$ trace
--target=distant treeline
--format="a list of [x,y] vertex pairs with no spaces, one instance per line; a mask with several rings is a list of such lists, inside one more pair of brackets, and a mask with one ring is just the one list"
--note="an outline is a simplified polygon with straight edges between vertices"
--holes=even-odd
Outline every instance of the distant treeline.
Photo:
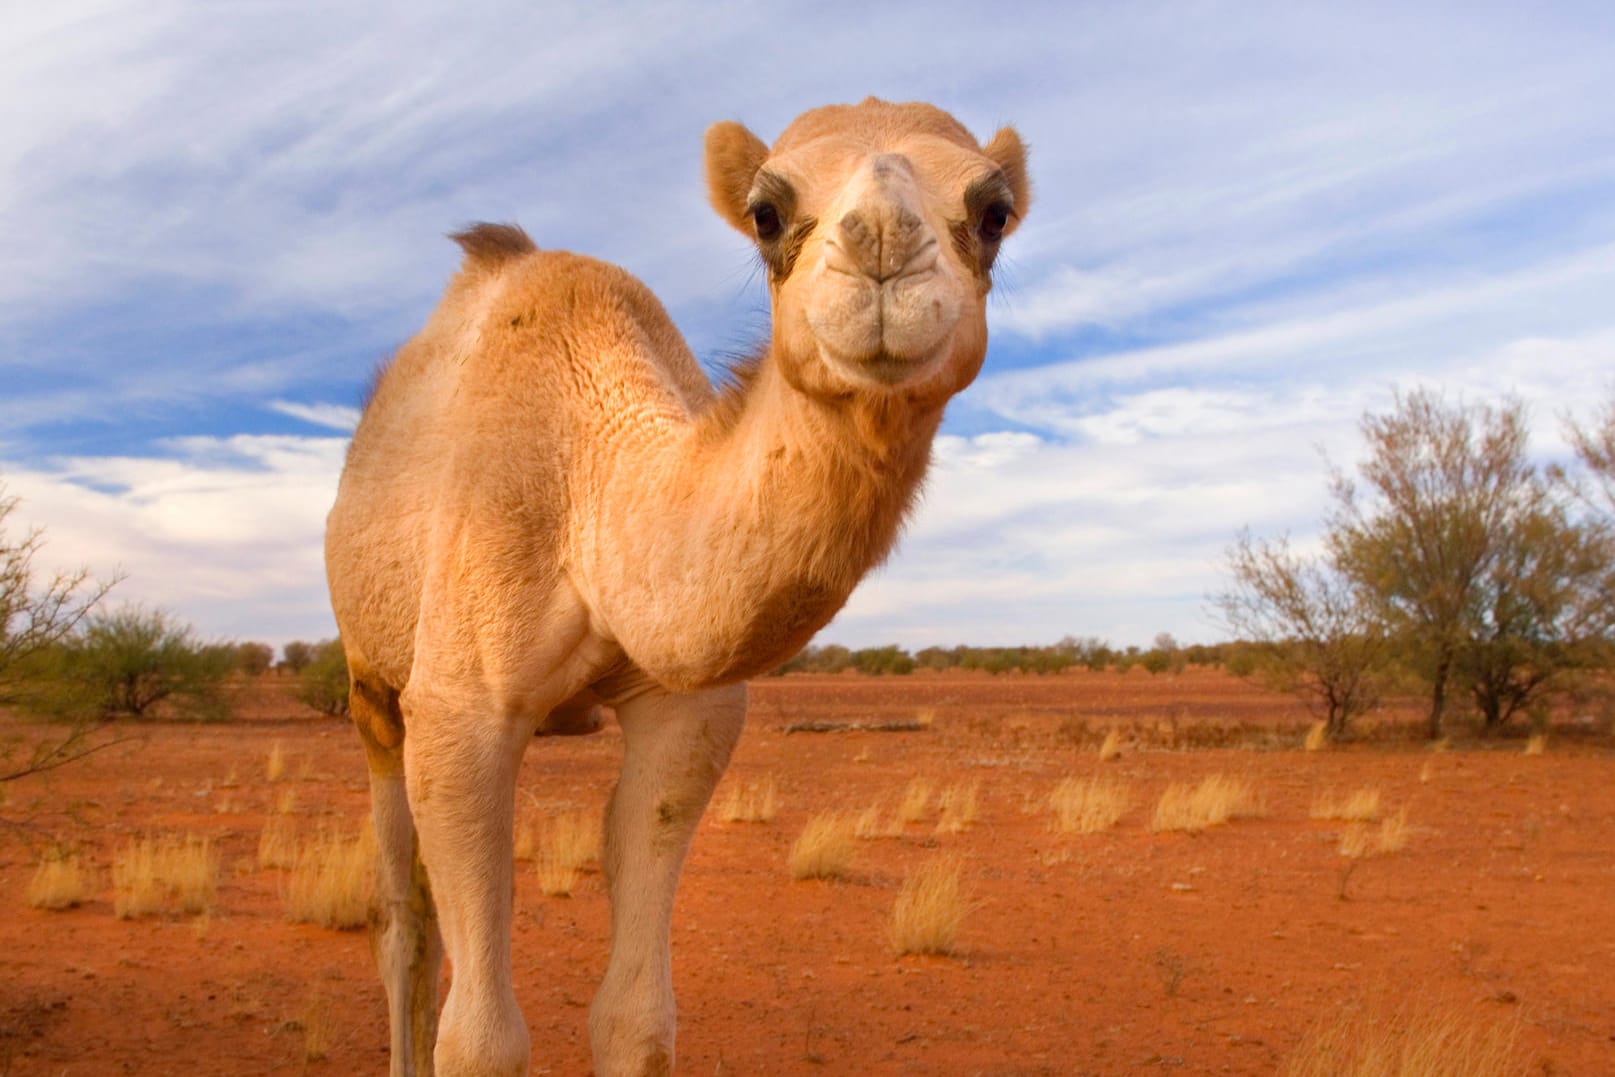
[[962,645],[951,647],[930,646],[911,653],[896,644],[854,650],[837,644],[811,645],[773,672],[779,675],[795,672],[836,673],[850,670],[873,675],[907,675],[919,670],[976,670],[994,673],[1056,673],[1076,667],[1125,671],[1137,665],[1152,673],[1179,672],[1189,665],[1226,665],[1238,672],[1247,664],[1249,646],[1238,643],[1179,645],[1169,634],[1161,634],[1148,650],[1137,646],[1115,647],[1100,638],[1067,636],[1048,646],[981,647]]

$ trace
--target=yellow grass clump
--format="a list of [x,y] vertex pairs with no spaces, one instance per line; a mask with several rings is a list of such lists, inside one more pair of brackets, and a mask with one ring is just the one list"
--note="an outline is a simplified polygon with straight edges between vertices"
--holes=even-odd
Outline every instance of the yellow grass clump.
[[738,781],[730,786],[726,795],[718,804],[718,818],[724,822],[765,823],[771,821],[777,813],[777,785],[773,775],[761,779],[742,783]]
[[37,909],[60,910],[71,908],[83,903],[90,895],[90,877],[79,856],[57,851],[42,859],[36,867],[27,889],[27,901],[30,906]]
[[1543,755],[1546,748],[1547,738],[1545,734],[1537,733],[1530,736],[1524,750],[1524,754],[1532,756]]
[[297,812],[298,797],[296,788],[284,788],[276,796],[275,808],[276,814],[287,815]]
[[286,762],[282,741],[277,740],[272,743],[266,762],[266,774],[269,781],[273,782],[281,780],[285,776]]
[[1383,853],[1392,853],[1402,851],[1408,843],[1409,833],[1407,818],[1407,808],[1403,807],[1397,814],[1381,819],[1378,836],[1378,850]]
[[1389,1015],[1350,1010],[1308,1031],[1278,1071],[1284,1077],[1501,1077],[1525,1072],[1516,1050],[1518,1020],[1472,1020],[1456,1012],[1425,1009]]
[[937,713],[934,707],[924,707],[917,710],[915,716],[915,722],[923,729],[930,729],[935,721]]
[[950,857],[930,861],[907,873],[894,905],[889,939],[896,954],[929,954],[948,955],[956,952],[959,932],[967,910],[967,902],[963,891],[960,863]]
[[879,820],[881,812],[880,804],[876,804],[859,811],[854,818],[854,836],[862,840],[869,840],[881,837],[886,835],[879,826]]
[[1062,780],[1047,797],[1047,806],[1053,814],[1052,828],[1059,833],[1097,833],[1116,825],[1131,806],[1131,797],[1127,784],[1121,781],[1105,778],[1081,779],[1068,777]]
[[791,848],[788,857],[788,866],[792,878],[798,880],[843,878],[850,868],[855,848],[855,821],[838,812],[823,812],[811,817]]
[[1207,777],[1194,787],[1184,783],[1172,783],[1164,791],[1154,810],[1151,823],[1152,832],[1178,831],[1195,832],[1240,817],[1256,814],[1257,810],[1249,783],[1242,779],[1216,774]]
[[938,800],[940,815],[936,830],[940,833],[959,833],[969,828],[979,817],[979,798],[981,782],[977,781],[952,785],[942,791]]
[[922,778],[914,778],[908,784],[898,806],[896,818],[898,824],[902,825],[919,821],[923,818],[929,806],[933,792],[933,785],[929,780]]
[[295,867],[298,855],[298,841],[295,823],[288,818],[276,816],[269,819],[261,832],[257,855],[257,866],[262,869],[290,869]]
[[601,858],[603,843],[603,821],[597,812],[580,810],[557,815],[544,824],[533,858],[541,892],[548,896],[569,896],[576,888],[583,868]]
[[1121,736],[1118,730],[1112,728],[1107,733],[1099,749],[1099,757],[1102,762],[1108,762],[1120,756],[1122,748]]
[[293,922],[304,922],[338,930],[362,927],[367,924],[376,854],[376,844],[372,828],[367,824],[353,838],[326,831],[299,851],[283,895],[286,912]]
[[1309,728],[1303,743],[1304,750],[1308,752],[1317,752],[1328,746],[1327,723],[1323,721],[1316,721]]
[[1379,818],[1381,795],[1377,788],[1365,787],[1339,797],[1331,793],[1324,793],[1315,798],[1309,811],[1312,819],[1366,822]]
[[195,835],[187,835],[182,838],[170,836],[162,838],[144,837],[130,842],[113,858],[112,871],[115,916],[126,919],[160,911],[172,905],[184,913],[202,913],[210,910],[216,895],[219,855],[208,838]]

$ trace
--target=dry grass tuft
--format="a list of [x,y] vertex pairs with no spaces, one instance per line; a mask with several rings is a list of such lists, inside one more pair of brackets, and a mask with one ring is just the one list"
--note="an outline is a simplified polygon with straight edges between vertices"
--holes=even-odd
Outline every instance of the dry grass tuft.
[[545,823],[533,857],[541,892],[548,896],[569,896],[576,888],[582,871],[587,865],[600,861],[603,844],[603,819],[594,811],[580,810],[556,816]]
[[1501,1077],[1525,1072],[1516,1050],[1518,1021],[1473,1021],[1455,1013],[1429,1009],[1390,1016],[1360,1011],[1347,1012],[1308,1031],[1278,1071],[1285,1077]]
[[129,842],[113,859],[112,872],[115,916],[125,919],[160,911],[169,906],[176,906],[183,913],[203,913],[210,910],[216,896],[219,855],[208,838],[188,834],[184,838],[168,837],[160,839],[147,837]]
[[1176,831],[1197,832],[1210,826],[1219,825],[1232,819],[1257,814],[1257,809],[1249,782],[1214,773],[1192,787],[1183,783],[1172,783],[1163,793],[1154,810],[1150,828],[1156,832]]
[[1405,806],[1395,814],[1381,820],[1378,835],[1378,851],[1388,854],[1401,851],[1406,848],[1409,838],[1409,830],[1407,818],[1407,810]]
[[281,815],[288,815],[293,814],[297,811],[298,803],[298,797],[296,788],[284,788],[276,795],[275,812]]
[[1131,806],[1131,796],[1128,786],[1122,781],[1103,778],[1086,779],[1064,778],[1048,796],[1046,802],[1053,815],[1052,828],[1061,833],[1097,833],[1116,825]]
[[960,863],[951,857],[930,861],[907,873],[894,905],[890,939],[896,955],[929,954],[948,955],[956,952],[958,935],[967,909],[967,902],[962,888]]
[[837,812],[824,812],[811,817],[789,851],[788,864],[791,876],[795,880],[816,879],[835,879],[845,877],[851,865],[855,848],[855,821]]
[[930,729],[934,723],[938,713],[934,707],[924,707],[916,711],[914,722],[923,729]]
[[294,922],[306,922],[333,929],[349,929],[365,926],[368,920],[376,847],[373,830],[367,823],[356,836],[350,837],[327,831],[299,851],[282,898],[288,917]]
[[717,813],[722,822],[766,823],[772,821],[777,812],[777,785],[774,777],[769,775],[755,781],[732,784],[723,800],[719,802]]
[[27,889],[27,903],[35,909],[62,910],[78,906],[90,897],[90,876],[78,855],[56,850],[39,861]]
[[1547,739],[1546,734],[1537,733],[1530,736],[1523,753],[1530,756],[1543,755],[1546,749]]
[[881,812],[880,804],[876,804],[859,811],[854,818],[854,836],[861,840],[871,840],[888,835],[879,827],[879,820]]
[[938,800],[940,815],[936,830],[940,833],[961,833],[975,823],[979,817],[979,797],[981,785],[980,779],[971,782],[952,785],[942,791]]
[[1310,818],[1322,820],[1339,820],[1359,822],[1369,822],[1379,818],[1381,797],[1379,789],[1366,787],[1338,797],[1331,793],[1324,793],[1315,798],[1310,810]]
[[322,994],[317,989],[309,997],[299,1023],[303,1036],[304,1061],[309,1062],[321,1061],[327,1057],[334,1033],[331,1011]]
[[1102,762],[1107,762],[1119,757],[1122,750],[1122,743],[1119,731],[1112,727],[1107,733],[1099,749],[1099,757]]
[[1310,726],[1304,740],[1304,750],[1308,752],[1314,752],[1322,750],[1328,746],[1328,734],[1327,723],[1323,721],[1317,721]]
[[282,741],[277,740],[272,743],[266,762],[266,771],[267,779],[271,782],[279,781],[285,776],[286,762]]
[[933,785],[928,779],[914,778],[908,784],[898,806],[896,818],[896,823],[899,827],[922,819],[928,810],[933,791]]
[[290,869],[296,866],[298,855],[298,841],[295,823],[290,819],[282,817],[271,817],[261,832],[257,856],[257,866],[262,869]]

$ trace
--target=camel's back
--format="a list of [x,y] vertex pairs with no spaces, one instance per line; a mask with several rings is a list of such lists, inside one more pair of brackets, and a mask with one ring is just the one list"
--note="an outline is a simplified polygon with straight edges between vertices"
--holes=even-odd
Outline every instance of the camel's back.
[[681,429],[713,396],[710,385],[660,304],[639,281],[615,266],[564,252],[538,252],[518,229],[481,225],[458,237],[468,256],[423,330],[403,347],[381,376],[354,435],[327,528],[326,559],[334,612],[350,655],[396,688],[408,679],[423,589],[433,567],[453,558],[489,580],[552,578],[559,572],[578,489],[603,470],[599,457],[623,436],[662,436]]

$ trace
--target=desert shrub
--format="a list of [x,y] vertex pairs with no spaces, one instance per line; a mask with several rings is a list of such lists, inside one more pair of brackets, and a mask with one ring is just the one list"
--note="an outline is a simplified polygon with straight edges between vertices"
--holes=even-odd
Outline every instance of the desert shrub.
[[890,936],[893,949],[898,956],[915,953],[947,955],[956,952],[958,935],[968,908],[961,881],[961,869],[957,860],[944,858],[928,862],[907,873],[894,905]]
[[92,613],[80,638],[67,650],[67,672],[90,692],[98,712],[107,715],[148,716],[156,705],[166,702],[190,716],[216,718],[227,714],[219,688],[234,664],[231,647],[200,644],[190,627],[162,611],[130,606],[108,613]]
[[282,657],[279,666],[293,673],[298,673],[312,661],[318,645],[307,641],[295,640],[282,645]]
[[777,812],[777,785],[773,776],[769,775],[761,779],[744,783],[737,781],[731,784],[725,796],[717,805],[717,817],[724,822],[739,822],[762,823],[771,821]]
[[267,643],[249,641],[233,644],[233,654],[235,667],[239,672],[252,676],[258,676],[268,671],[274,663],[274,649]]
[[788,864],[791,876],[795,880],[816,879],[834,879],[844,877],[850,868],[855,849],[855,821],[835,812],[825,812],[811,817],[789,851]]
[[1082,779],[1068,777],[1062,780],[1048,796],[1047,803],[1053,815],[1052,826],[1059,833],[1095,833],[1112,827],[1123,817],[1130,806],[1131,797],[1126,783],[1106,778]]
[[1156,832],[1175,831],[1196,832],[1238,817],[1254,814],[1256,809],[1249,783],[1241,779],[1215,774],[1207,777],[1194,787],[1179,782],[1169,785],[1158,802],[1152,816],[1151,829]]
[[284,890],[284,904],[289,918],[294,922],[306,922],[337,930],[364,927],[368,920],[376,851],[374,831],[367,825],[351,838],[327,831],[300,850]]
[[210,839],[192,834],[184,837],[142,838],[130,842],[114,856],[112,871],[115,915],[121,920],[157,912],[174,905],[183,913],[201,913],[211,909],[216,894],[219,856]]
[[76,907],[89,897],[91,887],[89,874],[78,856],[58,850],[54,850],[40,860],[30,881],[27,892],[27,902],[33,908],[59,910]]
[[334,716],[345,714],[348,708],[350,685],[345,653],[340,639],[330,639],[314,645],[308,659],[297,672],[297,695],[298,699],[323,714]]
[[911,673],[915,667],[915,660],[905,651],[894,644],[871,648],[861,649],[852,653],[851,659],[853,667],[860,672],[868,674],[890,674],[901,675]]
[[1284,1077],[1502,1077],[1526,1072],[1516,1049],[1517,1020],[1470,1020],[1458,1013],[1429,1008],[1392,1014],[1345,1010],[1309,1029],[1278,1071]]

